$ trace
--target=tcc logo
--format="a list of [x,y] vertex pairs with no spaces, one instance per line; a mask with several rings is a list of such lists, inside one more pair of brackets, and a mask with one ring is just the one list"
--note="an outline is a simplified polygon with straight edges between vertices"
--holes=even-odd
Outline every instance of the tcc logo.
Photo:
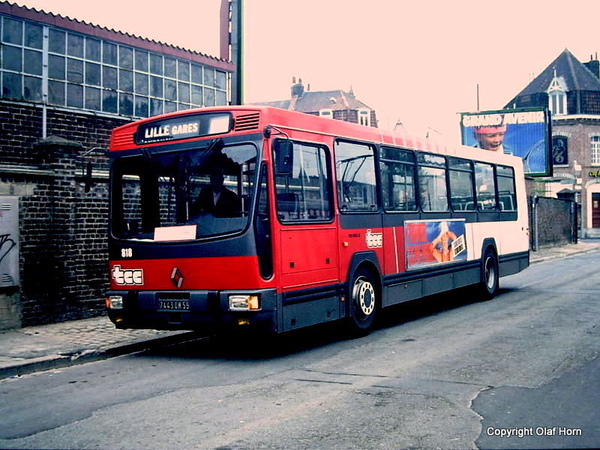
[[143,269],[121,269],[121,265],[115,265],[111,271],[112,277],[117,285],[143,285]]
[[381,233],[373,233],[370,228],[366,232],[366,243],[368,248],[381,248],[383,243],[383,234]]

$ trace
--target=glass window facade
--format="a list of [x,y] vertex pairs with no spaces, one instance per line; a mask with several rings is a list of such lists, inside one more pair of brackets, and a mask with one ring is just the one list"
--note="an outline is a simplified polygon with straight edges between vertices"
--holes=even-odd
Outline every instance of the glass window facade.
[[[0,15],[0,90],[2,98],[46,103],[51,105],[130,116],[140,118],[198,107],[227,105],[230,76],[227,72],[191,61],[128,46],[10,16]],[[47,57],[47,68],[43,67]]]

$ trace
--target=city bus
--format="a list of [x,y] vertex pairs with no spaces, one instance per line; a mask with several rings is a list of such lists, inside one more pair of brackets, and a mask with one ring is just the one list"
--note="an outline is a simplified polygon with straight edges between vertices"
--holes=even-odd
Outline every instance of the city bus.
[[179,329],[217,331],[231,327],[261,329],[276,334],[332,321],[343,321],[353,333],[367,334],[389,306],[472,285],[475,299],[490,299],[498,290],[500,277],[520,272],[529,265],[529,229],[522,160],[516,157],[464,146],[450,147],[430,139],[418,139],[399,133],[270,107],[233,106],[181,111],[134,122],[113,130],[110,142],[109,270],[111,287],[105,298],[110,319],[119,328]]

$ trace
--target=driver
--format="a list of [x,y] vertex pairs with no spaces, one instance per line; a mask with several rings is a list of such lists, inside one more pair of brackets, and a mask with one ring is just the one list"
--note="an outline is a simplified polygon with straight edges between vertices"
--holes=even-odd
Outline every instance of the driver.
[[198,213],[211,213],[216,217],[238,217],[241,213],[241,203],[239,198],[236,193],[230,190],[224,186],[224,176],[222,168],[215,168],[210,175],[210,185],[202,188],[195,205]]

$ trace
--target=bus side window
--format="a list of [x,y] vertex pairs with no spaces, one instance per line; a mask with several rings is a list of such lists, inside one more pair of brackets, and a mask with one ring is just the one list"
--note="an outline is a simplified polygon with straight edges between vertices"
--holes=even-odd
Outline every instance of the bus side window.
[[448,210],[448,196],[446,179],[447,174],[445,157],[426,153],[418,153],[418,160],[419,194],[422,211],[433,211],[443,212]]
[[325,148],[293,141],[293,155],[288,155],[289,165],[285,171],[281,170],[276,175],[276,202],[277,216],[281,222],[314,221],[330,220],[332,216],[330,200],[330,187],[327,153]]
[[500,211],[516,211],[517,208],[516,203],[516,199],[514,177],[514,172],[511,167],[497,166],[496,170]]
[[448,157],[449,167],[449,176],[450,190],[451,206],[454,211],[475,211],[474,180],[472,162],[458,158]]
[[494,173],[494,167],[490,164],[476,162],[475,165],[475,172],[477,201],[478,209],[485,211],[495,210],[497,208],[496,199],[496,187]]
[[381,147],[380,160],[384,209],[389,212],[416,211],[415,161],[413,152],[406,150],[388,147]]
[[371,146],[363,144],[340,141],[336,141],[335,154],[339,207],[344,212],[372,212],[378,209],[375,169],[374,160],[374,152]]

